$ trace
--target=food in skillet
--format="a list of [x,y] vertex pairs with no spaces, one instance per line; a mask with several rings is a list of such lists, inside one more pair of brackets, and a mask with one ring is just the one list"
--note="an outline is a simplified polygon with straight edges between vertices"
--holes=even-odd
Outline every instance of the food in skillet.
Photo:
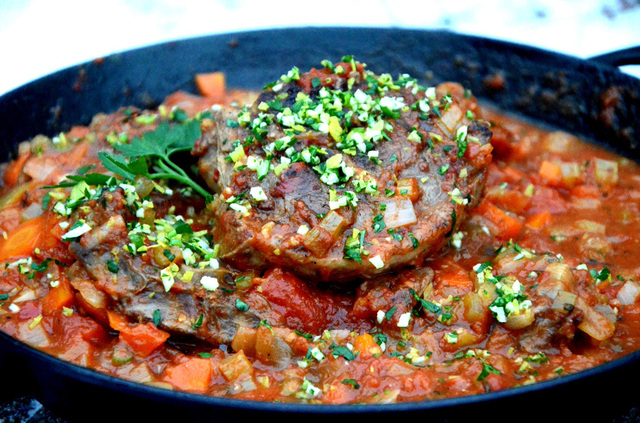
[[[20,146],[18,159],[4,165],[0,221],[0,257],[5,269],[0,281],[0,329],[30,345],[65,360],[137,382],[204,394],[264,401],[331,403],[381,403],[424,400],[475,394],[532,383],[595,366],[638,349],[638,249],[640,169],[634,163],[561,132],[549,132],[477,106],[472,96],[457,84],[422,86],[407,76],[375,75],[349,57],[305,74],[294,69],[260,93],[235,92],[205,97],[176,92],[156,110],[122,109],[50,139],[40,135]],[[371,129],[368,121],[328,113],[316,126],[308,112],[328,94],[334,108],[341,97],[361,97],[374,126],[382,118],[381,140],[343,145],[351,131]],[[403,198],[410,198],[416,217],[399,226],[389,212]],[[326,230],[327,218],[333,211],[343,226],[330,237],[318,229],[315,240],[328,252],[304,244],[315,228]],[[288,109],[308,113],[292,133],[276,119]],[[433,235],[414,235],[430,217],[441,223],[424,225]],[[401,108],[374,109],[394,97]]]

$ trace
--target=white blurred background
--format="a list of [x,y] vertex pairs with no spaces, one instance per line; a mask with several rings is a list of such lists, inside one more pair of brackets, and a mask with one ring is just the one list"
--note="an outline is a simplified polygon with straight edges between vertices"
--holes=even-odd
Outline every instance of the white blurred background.
[[[291,26],[373,26],[447,29],[456,32],[512,41],[585,58],[595,55],[640,44],[640,0],[485,0],[481,2],[470,0],[445,1],[422,0],[324,0],[319,2],[268,0],[110,0],[97,2],[92,0],[0,0],[0,95],[41,76],[66,67],[128,49],[169,40],[223,32]],[[624,71],[640,77],[640,66],[624,67]]]

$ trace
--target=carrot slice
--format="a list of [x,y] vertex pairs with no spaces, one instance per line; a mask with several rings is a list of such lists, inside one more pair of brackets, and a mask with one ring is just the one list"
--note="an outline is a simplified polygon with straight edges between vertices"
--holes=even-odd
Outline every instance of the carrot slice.
[[18,180],[23,168],[25,163],[31,156],[30,150],[26,152],[21,154],[14,160],[15,161],[10,162],[5,171],[3,177],[5,186],[12,187],[16,184]]
[[522,221],[517,217],[511,215],[493,204],[489,201],[485,199],[480,204],[474,211],[495,225],[498,232],[496,236],[499,240],[507,241],[515,238],[519,235],[523,225]]
[[225,94],[225,76],[223,72],[214,72],[210,73],[203,73],[195,75],[195,82],[200,94],[206,97],[222,98]]
[[548,211],[540,211],[528,217],[526,221],[526,225],[535,229],[539,229],[549,224],[551,220],[551,213]]
[[0,262],[13,257],[27,256],[32,254],[34,249],[38,247],[41,241],[46,235],[46,229],[48,221],[48,213],[42,215],[25,221],[17,227],[9,232],[0,243]]
[[560,166],[554,163],[547,161],[543,161],[540,166],[538,174],[546,183],[550,185],[555,186],[560,184],[562,180],[562,171]]
[[60,218],[55,214],[51,212],[46,212],[41,215],[27,220],[23,222],[0,237],[0,262],[13,258],[33,255],[35,249],[39,249],[44,256],[57,259],[63,261],[67,255],[65,251],[67,247],[62,240],[62,236],[65,231],[59,225]]
[[65,277],[61,277],[59,280],[58,286],[52,287],[46,296],[42,300],[42,309],[44,313],[50,313],[60,309],[70,306],[73,302],[75,297],[69,282]]
[[209,387],[212,377],[212,365],[209,359],[195,357],[175,366],[169,367],[166,371],[166,375],[165,380],[181,390],[190,392],[205,393]]
[[461,269],[456,270],[446,271],[442,273],[438,272],[435,278],[437,287],[442,290],[447,294],[449,293],[461,296],[472,291],[474,287],[474,283],[467,272]]
[[353,345],[353,350],[359,352],[361,357],[369,357],[381,354],[382,350],[381,348],[375,340],[373,336],[367,333],[356,336]]
[[166,332],[157,328],[154,324],[150,323],[131,324],[122,316],[114,312],[108,311],[108,315],[109,325],[115,330],[119,332],[120,338],[124,341],[139,355],[143,357],[149,356],[154,350],[163,345],[170,335]]

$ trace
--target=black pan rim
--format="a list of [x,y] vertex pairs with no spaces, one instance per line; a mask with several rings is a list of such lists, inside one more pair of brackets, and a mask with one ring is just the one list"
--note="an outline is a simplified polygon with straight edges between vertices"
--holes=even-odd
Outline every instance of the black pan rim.
[[569,53],[559,52],[518,41],[507,41],[494,37],[466,33],[445,28],[437,29],[427,29],[415,27],[383,26],[315,25],[303,25],[299,26],[280,26],[265,28],[251,28],[240,30],[222,32],[211,34],[194,35],[170,40],[155,42],[133,48],[114,51],[108,54],[94,57],[85,61],[69,65],[31,80],[11,89],[0,95],[0,102],[10,95],[26,87],[38,82],[49,79],[53,76],[89,65],[94,61],[132,54],[143,51],[175,44],[191,43],[215,38],[226,39],[233,42],[236,37],[250,35],[261,36],[291,32],[319,32],[326,31],[335,33],[366,32],[376,31],[391,34],[447,34],[463,37],[467,39],[481,42],[494,43],[528,54],[549,54],[559,58],[581,61],[595,67],[603,68],[635,80],[639,79],[631,75],[623,73],[620,69],[587,57],[583,58]]
[[555,388],[561,388],[620,369],[640,360],[640,350],[600,365],[556,378],[497,391],[451,398],[384,404],[329,404],[285,403],[238,399],[231,397],[223,397],[204,395],[188,392],[176,391],[135,382],[113,376],[63,360],[32,347],[12,337],[4,332],[0,332],[0,344],[7,344],[24,358],[30,358],[46,362],[56,366],[56,373],[63,372],[65,376],[93,386],[108,383],[111,389],[117,390],[121,394],[126,394],[151,396],[158,400],[183,401],[187,404],[217,407],[227,407],[249,411],[269,411],[281,413],[294,413],[332,415],[344,415],[378,413],[394,413],[410,411],[439,411],[451,409],[460,406],[493,403],[502,399],[518,398]]

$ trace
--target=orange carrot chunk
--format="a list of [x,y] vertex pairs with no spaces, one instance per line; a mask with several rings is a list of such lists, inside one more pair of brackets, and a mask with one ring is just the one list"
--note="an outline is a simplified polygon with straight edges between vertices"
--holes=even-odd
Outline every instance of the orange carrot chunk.
[[25,163],[31,156],[30,150],[26,152],[21,153],[14,161],[10,162],[5,171],[3,177],[5,186],[12,187],[16,184],[19,178]]
[[212,375],[212,365],[209,359],[195,357],[175,366],[169,367],[166,371],[166,375],[165,380],[181,390],[190,392],[205,393],[210,386]]
[[560,166],[554,163],[547,161],[543,161],[539,169],[538,174],[548,185],[555,186],[559,185],[562,181],[562,170]]
[[201,95],[208,97],[222,98],[225,94],[225,75],[221,72],[214,72],[210,73],[196,74],[195,79],[196,85]]
[[534,214],[528,217],[526,221],[526,225],[535,229],[539,229],[549,224],[551,220],[551,213],[548,211],[542,211]]
[[110,327],[119,332],[120,338],[128,344],[133,349],[135,353],[143,357],[147,357],[156,349],[165,343],[169,337],[168,333],[157,328],[154,324],[150,323],[129,324],[123,316],[116,313],[107,311]]
[[26,220],[17,227],[6,234],[6,237],[0,239],[0,262],[14,257],[27,256],[32,254],[34,249],[38,247],[42,239],[46,238],[46,229],[48,221],[48,216],[46,213],[40,216]]
[[64,307],[69,307],[73,302],[75,297],[69,282],[65,277],[60,277],[57,287],[52,287],[46,296],[42,300],[42,309],[44,313],[51,313]]
[[523,225],[522,221],[517,217],[512,215],[497,207],[485,198],[476,209],[476,212],[494,225],[497,231],[496,237],[501,240],[506,241],[514,239],[519,235]]

